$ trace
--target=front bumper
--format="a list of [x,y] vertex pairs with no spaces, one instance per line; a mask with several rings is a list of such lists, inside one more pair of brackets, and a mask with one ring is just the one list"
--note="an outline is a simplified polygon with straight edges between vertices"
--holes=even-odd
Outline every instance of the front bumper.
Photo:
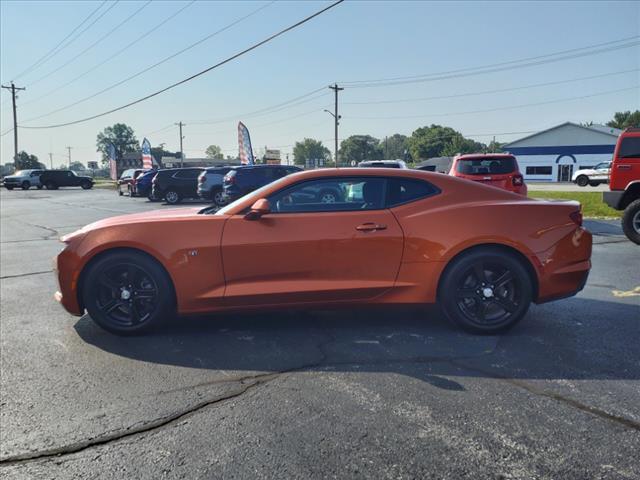
[[623,197],[625,193],[624,191],[604,191],[603,194],[603,202],[613,209],[618,210],[622,210],[621,206]]

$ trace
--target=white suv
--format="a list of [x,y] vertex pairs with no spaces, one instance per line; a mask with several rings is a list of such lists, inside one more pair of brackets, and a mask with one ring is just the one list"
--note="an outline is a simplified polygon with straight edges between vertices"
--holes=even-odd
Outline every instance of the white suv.
[[596,186],[602,183],[609,183],[609,178],[611,166],[611,161],[598,163],[595,167],[587,169],[580,169],[573,173],[571,180],[579,186],[584,187],[588,185]]
[[369,161],[363,161],[358,164],[358,167],[381,168],[395,168],[406,169],[408,168],[405,162],[401,160],[373,160]]
[[3,183],[6,189],[11,190],[15,188],[20,188],[27,191],[32,185],[42,190],[42,186],[40,180],[40,176],[44,170],[28,169],[26,170],[20,170],[11,175],[4,177]]

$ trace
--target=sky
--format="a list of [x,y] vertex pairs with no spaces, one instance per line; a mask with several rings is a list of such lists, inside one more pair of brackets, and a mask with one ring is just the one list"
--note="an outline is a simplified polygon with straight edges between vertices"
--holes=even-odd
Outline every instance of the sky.
[[[34,154],[49,167],[50,154],[54,168],[65,163],[70,145],[72,160],[85,162],[101,158],[95,149],[96,134],[116,122],[132,126],[139,140],[146,136],[153,146],[164,144],[166,149],[179,151],[178,121],[184,122],[184,156],[203,157],[207,145],[218,144],[227,155],[237,155],[237,123],[242,120],[249,129],[256,154],[266,147],[280,149],[286,159],[296,141],[306,138],[319,139],[333,152],[333,118],[324,109],[334,110],[334,96],[327,86],[336,82],[346,88],[339,93],[340,139],[356,134],[369,134],[381,139],[395,133],[409,135],[418,127],[433,124],[447,125],[476,140],[507,142],[567,121],[605,123],[616,111],[640,109],[640,2],[508,2],[346,1],[294,30],[185,84],[131,107],[79,124],[57,128],[29,129],[19,127],[19,149]],[[18,126],[39,127],[75,121],[119,107],[190,76],[233,55],[332,3],[325,1],[151,1],[146,0],[96,1],[50,1],[0,1],[0,78],[4,86],[11,82],[27,89],[18,93]],[[637,42],[632,47],[514,68],[518,61],[579,48],[630,38],[600,49]],[[13,154],[11,93],[3,89],[0,98],[0,164],[11,162]],[[504,64],[490,72],[469,70],[433,78],[427,76],[496,64]],[[135,75],[172,55],[170,59],[141,74]],[[406,77],[411,81],[369,81]],[[122,81],[104,93],[85,99]]]

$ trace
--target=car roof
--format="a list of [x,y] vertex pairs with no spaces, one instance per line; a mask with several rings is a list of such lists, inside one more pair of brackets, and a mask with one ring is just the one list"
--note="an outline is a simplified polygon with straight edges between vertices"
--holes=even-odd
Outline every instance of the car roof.
[[453,160],[479,159],[486,158],[515,158],[514,154],[506,153],[474,153],[472,154],[465,154],[456,156]]

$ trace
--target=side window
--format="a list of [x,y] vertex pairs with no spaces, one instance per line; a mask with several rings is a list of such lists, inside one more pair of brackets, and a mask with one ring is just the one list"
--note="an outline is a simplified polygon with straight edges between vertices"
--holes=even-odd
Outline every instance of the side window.
[[386,179],[377,177],[345,177],[341,178],[326,178],[302,182],[273,194],[269,199],[273,213],[280,213],[324,212],[339,211],[374,210],[384,208],[385,189]]
[[431,184],[421,180],[402,178],[389,178],[387,181],[387,207],[392,207],[417,200],[439,193],[439,190]]
[[200,175],[201,171],[199,170],[179,170],[174,176],[175,178],[186,179],[195,179]]
[[622,143],[621,143],[618,156],[621,158],[640,158],[640,137],[627,137],[622,139]]

